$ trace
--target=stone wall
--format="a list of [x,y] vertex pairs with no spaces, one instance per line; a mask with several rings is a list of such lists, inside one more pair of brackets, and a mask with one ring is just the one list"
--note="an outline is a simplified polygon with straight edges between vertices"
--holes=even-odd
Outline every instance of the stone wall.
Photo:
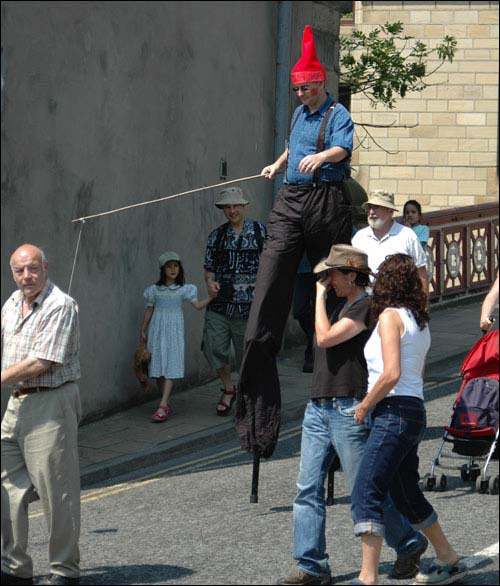
[[[415,126],[408,128],[370,128],[375,141],[369,139],[355,151],[353,165],[358,168],[354,177],[368,190],[383,188],[395,192],[398,205],[414,197],[421,202],[425,211],[496,201],[498,197],[498,65],[499,21],[498,2],[392,1],[355,1],[354,27],[366,32],[385,22],[403,21],[406,34],[421,40],[432,48],[447,35],[455,36],[458,43],[453,63],[447,63],[427,81],[433,85],[420,93],[411,93],[398,102],[394,110],[372,109],[368,100],[356,95],[352,97],[352,116],[358,122]],[[352,33],[352,26],[341,26],[341,35]],[[430,61],[428,70],[438,64]],[[388,152],[376,145],[375,140]]]

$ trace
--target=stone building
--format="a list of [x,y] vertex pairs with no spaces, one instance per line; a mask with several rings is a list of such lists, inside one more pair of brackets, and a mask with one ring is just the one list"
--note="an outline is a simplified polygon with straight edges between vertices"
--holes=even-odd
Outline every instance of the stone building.
[[425,211],[496,201],[498,197],[498,69],[499,18],[498,1],[389,1],[353,1],[353,20],[344,18],[341,22],[341,34],[349,35],[354,28],[367,32],[383,23],[401,21],[405,27],[405,34],[421,40],[432,48],[447,35],[453,35],[458,41],[454,61],[446,64],[427,80],[432,86],[419,93],[411,93],[397,103],[395,110],[373,109],[368,100],[359,95],[351,96],[351,111],[355,121],[368,123],[407,126],[403,128],[369,128],[375,141],[368,139],[355,151],[354,164],[357,168],[356,178],[367,190],[383,188],[395,192],[398,205],[414,197],[421,202]]

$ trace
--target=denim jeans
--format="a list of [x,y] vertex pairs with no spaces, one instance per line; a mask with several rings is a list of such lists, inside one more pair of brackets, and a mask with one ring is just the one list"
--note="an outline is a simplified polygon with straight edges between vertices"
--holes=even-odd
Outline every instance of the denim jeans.
[[389,493],[398,510],[407,517],[414,529],[423,529],[433,524],[437,519],[436,513],[419,488],[418,459],[417,450],[426,428],[426,415],[423,401],[415,397],[388,397],[379,402],[372,413],[372,427],[352,494],[352,513],[356,535],[367,533],[384,536],[384,516],[383,503]]
[[[352,398],[337,398],[324,403],[312,400],[307,405],[303,422],[300,467],[297,485],[298,492],[294,502],[294,559],[298,560],[298,567],[315,576],[329,571],[325,532],[326,514],[324,485],[329,468],[336,452],[339,457],[349,490],[352,490],[364,452],[369,432],[368,426],[357,424],[354,419],[354,408],[360,402]],[[386,541],[400,555],[411,555],[412,551],[419,547],[422,536],[413,530],[406,519],[400,515],[388,498],[384,506],[384,514],[387,526]]]

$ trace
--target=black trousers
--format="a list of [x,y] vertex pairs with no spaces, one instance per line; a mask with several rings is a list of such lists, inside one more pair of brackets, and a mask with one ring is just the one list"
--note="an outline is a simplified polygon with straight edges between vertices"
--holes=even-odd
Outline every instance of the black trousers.
[[332,244],[350,243],[352,232],[352,208],[350,198],[342,183],[335,183],[312,186],[283,186],[267,223],[268,237],[260,259],[254,296],[246,329],[236,409],[236,425],[242,448],[266,457],[272,456],[279,435],[281,400],[276,360],[292,301],[295,275],[305,250],[313,267],[327,255]]
[[298,273],[295,277],[292,310],[292,315],[298,322],[307,339],[307,343],[304,356],[305,360],[311,360],[313,356],[313,342],[315,330],[315,287],[316,279],[314,273]]

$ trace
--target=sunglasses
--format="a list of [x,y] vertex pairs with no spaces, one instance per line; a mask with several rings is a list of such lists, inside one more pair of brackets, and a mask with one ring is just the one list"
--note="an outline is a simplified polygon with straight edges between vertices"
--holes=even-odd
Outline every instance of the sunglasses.
[[292,87],[292,91],[296,93],[300,90],[300,91],[305,92],[310,90],[310,86],[308,85],[302,85],[300,86],[296,86]]

